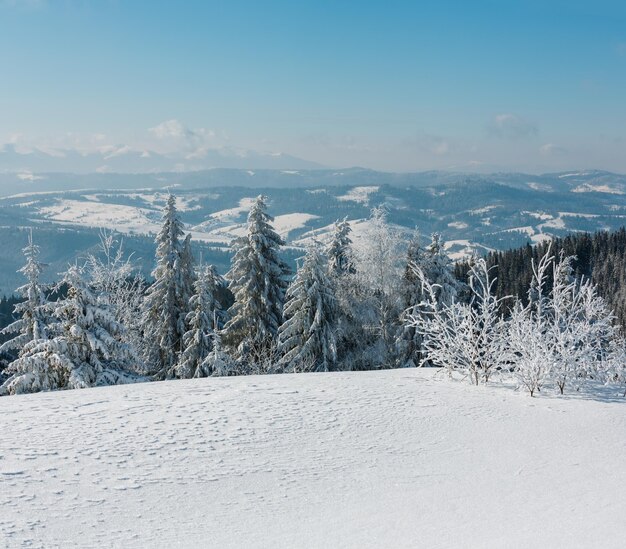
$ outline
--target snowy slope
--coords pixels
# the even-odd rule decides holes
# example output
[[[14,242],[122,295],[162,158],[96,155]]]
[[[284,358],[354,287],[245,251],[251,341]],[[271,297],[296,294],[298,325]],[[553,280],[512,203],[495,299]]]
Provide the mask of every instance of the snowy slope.
[[[623,547],[626,538],[625,505],[626,405],[625,401],[536,398],[498,388],[477,388],[446,381],[429,370],[400,370],[362,373],[312,374],[190,380],[1,398],[4,434],[0,439],[0,538],[7,547],[356,547]]]

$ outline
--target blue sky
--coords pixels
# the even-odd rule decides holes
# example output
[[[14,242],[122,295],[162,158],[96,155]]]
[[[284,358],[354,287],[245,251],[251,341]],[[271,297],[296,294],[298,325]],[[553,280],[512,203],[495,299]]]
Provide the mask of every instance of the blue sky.
[[[288,153],[331,166],[361,166],[396,171],[438,169],[543,171],[594,168],[626,172],[626,2],[496,1],[451,2],[349,1],[239,1],[0,0],[0,143],[13,142],[22,147],[90,149],[118,143],[166,152],[192,144],[205,147],[237,147]]]

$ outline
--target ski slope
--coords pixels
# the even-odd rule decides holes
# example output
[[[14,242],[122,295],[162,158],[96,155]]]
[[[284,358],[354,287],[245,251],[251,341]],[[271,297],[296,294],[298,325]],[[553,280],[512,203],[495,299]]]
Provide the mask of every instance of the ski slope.
[[[443,379],[432,370],[412,370],[198,379],[0,398],[3,431],[0,440],[0,547],[169,547],[262,548],[477,547],[483,548],[576,547],[624,548],[626,495],[626,401],[621,399],[535,398],[499,387],[477,388]]]

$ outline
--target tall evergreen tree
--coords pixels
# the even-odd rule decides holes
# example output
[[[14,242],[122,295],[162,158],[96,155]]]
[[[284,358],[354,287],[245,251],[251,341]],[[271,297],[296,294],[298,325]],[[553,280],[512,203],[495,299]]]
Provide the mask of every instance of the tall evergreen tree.
[[[271,224],[273,218],[267,213],[266,198],[260,195],[255,201],[248,215],[247,235],[234,241],[234,254],[230,270],[226,276],[235,300],[229,311],[230,320],[226,324],[224,331],[225,342],[232,348],[238,349],[238,353],[241,357],[254,349],[267,349],[272,345],[282,321],[282,312],[289,268],[279,257],[279,249],[285,241],[276,233]]]
[[[163,213],[163,225],[156,238],[157,246],[156,256],[157,264],[152,274],[155,280],[148,290],[146,295],[143,315],[144,335],[147,346],[144,352],[147,363],[151,365],[151,369],[156,379],[163,379],[175,377],[178,354],[181,350],[182,339],[186,330],[185,326],[193,284],[193,269],[189,238],[182,242],[183,224],[177,213],[175,196],[170,195]]]
[[[318,248],[314,246],[309,249],[302,265],[298,270],[294,280],[287,290],[287,300],[284,310],[285,320],[279,331],[278,352],[281,356],[280,363],[284,370],[296,372],[309,371],[328,371],[333,369],[337,358],[336,327],[339,312],[331,281],[328,276],[324,259]]]
[[[352,241],[349,236],[352,230],[348,221],[345,217],[343,220],[335,222],[332,238],[327,247],[326,252],[328,259],[328,265],[329,271],[335,275],[340,276],[346,274],[352,274],[355,272],[354,263],[351,245]]]
[[[38,246],[34,244],[31,230],[28,240],[28,244],[23,250],[27,262],[18,272],[23,273],[28,283],[15,290],[24,300],[14,306],[15,321],[1,331],[2,335],[13,335],[14,337],[4,343],[0,348],[0,354],[9,354],[15,357],[30,341],[47,339],[49,316],[49,312],[46,307],[47,299],[43,287],[40,282],[40,277],[45,265],[39,261],[40,250]]]
[[[182,304],[185,304],[186,309],[189,309],[189,303],[191,298],[195,293],[195,283],[197,279],[194,259],[191,247],[191,234],[187,234],[183,242],[180,258],[180,267],[178,271],[180,280],[180,284],[181,291],[180,300]]]

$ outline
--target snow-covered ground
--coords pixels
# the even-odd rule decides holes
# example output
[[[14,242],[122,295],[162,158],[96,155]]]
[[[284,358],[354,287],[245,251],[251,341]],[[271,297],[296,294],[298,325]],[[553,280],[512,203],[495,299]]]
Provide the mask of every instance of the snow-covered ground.
[[[353,201],[359,203],[367,204],[369,201],[369,195],[375,193],[379,191],[379,186],[358,186],[351,188],[346,194],[337,197],[337,200],[342,201]]]
[[[534,398],[502,388],[477,388],[438,377],[433,370],[410,370],[358,373],[310,374],[177,381],[1,398],[3,435],[0,439],[0,543],[8,547],[272,547],[395,547],[623,547],[626,536],[626,466],[626,402],[620,399],[600,401],[577,398]]]

